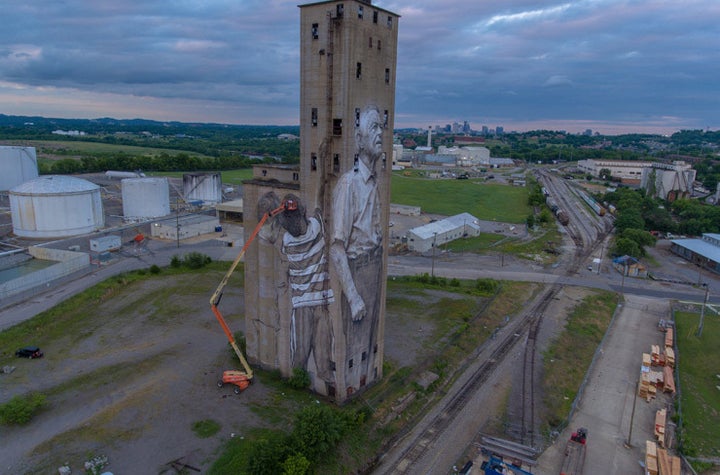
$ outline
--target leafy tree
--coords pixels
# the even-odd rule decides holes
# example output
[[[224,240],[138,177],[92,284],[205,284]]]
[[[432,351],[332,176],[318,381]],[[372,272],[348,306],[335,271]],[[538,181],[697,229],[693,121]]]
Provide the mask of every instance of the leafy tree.
[[[627,229],[636,229],[643,230],[645,226],[645,223],[642,215],[640,209],[636,208],[620,209],[615,222],[616,228],[620,234]]]
[[[282,465],[283,475],[305,475],[310,473],[311,463],[301,454],[295,454],[290,456],[284,461]]]
[[[625,238],[630,239],[634,241],[640,246],[654,246],[656,241],[654,236],[653,236],[648,232],[640,229],[632,228],[628,228],[623,231],[620,235],[621,238]]]
[[[615,245],[613,248],[613,253],[619,256],[626,255],[634,257],[641,257],[645,254],[643,250],[634,240],[620,237],[615,240]]]
[[[599,177],[604,180],[611,180],[611,170],[607,168],[601,168],[599,172]]]
[[[339,413],[325,405],[307,406],[297,414],[292,435],[293,443],[292,445],[310,461],[317,461],[322,454],[333,450],[344,434],[345,425]]]

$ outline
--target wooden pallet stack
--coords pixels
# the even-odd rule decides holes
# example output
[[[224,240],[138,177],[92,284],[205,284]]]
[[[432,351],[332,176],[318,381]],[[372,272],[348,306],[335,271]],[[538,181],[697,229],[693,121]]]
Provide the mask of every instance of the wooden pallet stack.
[[[645,464],[647,471],[649,475],[658,475],[659,473],[658,467],[657,450],[657,445],[655,442],[647,440],[646,443],[646,451]]]
[[[665,430],[667,418],[667,412],[665,408],[657,410],[656,412],[654,430],[654,434],[656,438],[657,443],[660,447],[665,448]]]
[[[670,455],[666,449],[662,448],[658,448],[656,442],[647,440],[646,443],[646,451],[645,464],[647,471],[650,475],[681,475],[681,461],[679,457]]]

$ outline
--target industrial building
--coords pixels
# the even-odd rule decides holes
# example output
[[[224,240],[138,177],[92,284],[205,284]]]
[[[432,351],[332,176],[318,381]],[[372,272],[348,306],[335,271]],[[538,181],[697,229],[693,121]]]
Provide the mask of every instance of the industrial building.
[[[468,213],[463,213],[426,224],[409,230],[407,234],[407,238],[408,250],[423,253],[430,251],[434,248],[463,237],[474,237],[480,235],[480,229],[477,218]]]
[[[682,161],[676,161],[671,164],[659,163],[653,163],[651,167],[642,169],[641,187],[646,190],[648,196],[656,197],[670,201],[677,199],[690,197],[693,192],[693,186],[696,176],[696,171],[688,164]]]
[[[598,178],[603,169],[609,170],[611,178],[625,184],[632,185],[638,185],[647,191],[649,195],[672,201],[675,199],[688,197],[692,194],[693,186],[696,176],[696,172],[691,165],[682,161],[676,161],[670,164],[659,162],[608,160],[587,159],[578,161],[578,168],[582,172]]]
[[[699,266],[715,273],[720,274],[720,234],[712,233],[704,233],[701,239],[678,239],[672,240],[670,250],[674,253]]]
[[[639,161],[609,160],[588,159],[578,161],[577,166],[582,173],[589,174],[595,177],[599,176],[601,170],[606,169],[610,171],[610,175],[615,179],[619,179],[623,184],[629,184],[640,185],[642,178],[644,169],[652,167],[653,162]]]

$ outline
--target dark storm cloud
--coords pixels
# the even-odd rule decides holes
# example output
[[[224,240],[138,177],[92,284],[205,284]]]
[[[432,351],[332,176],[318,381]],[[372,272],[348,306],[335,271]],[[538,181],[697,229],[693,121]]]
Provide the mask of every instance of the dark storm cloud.
[[[720,6],[717,2],[646,0],[583,0],[576,2],[529,1],[485,2],[417,0],[373,2],[379,6],[400,14],[396,114],[396,126],[419,126],[467,119],[473,124],[592,121],[625,124],[666,124],[670,127],[718,127],[720,55]],[[0,44],[0,104],[12,104],[16,110],[0,112],[22,113],[22,104],[33,104],[34,110],[56,106],[66,111],[65,116],[95,116],[100,103],[106,103],[106,116],[132,115],[149,117],[142,105],[152,101],[156,118],[241,123],[298,123],[299,85],[299,10],[296,2],[223,0],[189,1],[37,1],[26,5],[15,2],[4,5]],[[112,104],[121,104],[116,114]]]

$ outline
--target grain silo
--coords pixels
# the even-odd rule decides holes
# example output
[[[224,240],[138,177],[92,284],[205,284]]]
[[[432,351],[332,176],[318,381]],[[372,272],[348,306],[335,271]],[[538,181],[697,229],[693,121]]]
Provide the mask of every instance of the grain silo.
[[[35,147],[7,146],[0,146],[0,191],[7,191],[23,183],[34,179],[38,177],[38,171],[36,153]]]
[[[170,215],[169,190],[169,186],[168,179],[163,177],[149,177],[147,178],[127,178],[121,180],[122,191],[123,213],[125,221],[140,221]]]
[[[104,227],[104,216],[101,198],[100,187],[86,180],[69,176],[51,175],[42,176],[14,187],[9,193],[13,232],[18,236],[32,238],[52,238],[78,235],[92,232]]]
[[[201,201],[205,203],[222,203],[222,184],[221,175],[218,171],[214,173],[192,173],[183,175],[183,192],[186,201],[190,202],[195,201]]]

